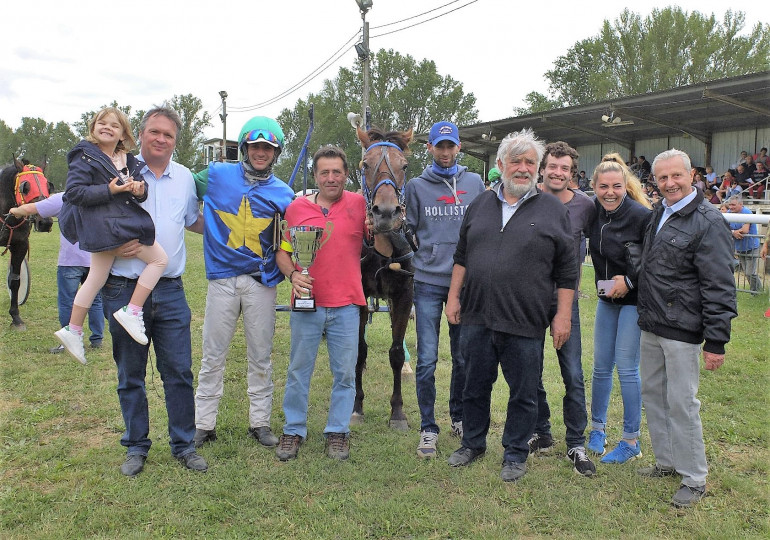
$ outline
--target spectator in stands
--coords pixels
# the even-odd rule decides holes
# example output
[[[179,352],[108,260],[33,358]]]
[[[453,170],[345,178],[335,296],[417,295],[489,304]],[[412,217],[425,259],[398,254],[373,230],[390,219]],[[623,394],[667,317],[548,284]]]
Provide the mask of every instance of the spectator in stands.
[[[711,204],[721,204],[720,192],[719,187],[715,185],[708,188],[704,194],[704,197],[709,200]]]
[[[758,153],[753,156],[755,163],[760,163],[761,161],[764,165],[766,170],[770,170],[770,157],[767,153],[768,151],[766,147],[762,147]]]
[[[750,177],[755,172],[756,168],[756,164],[754,160],[753,156],[749,155],[746,159],[745,164],[746,171],[749,175]]]
[[[745,151],[741,151],[740,156],[736,162],[730,167],[733,169],[737,169],[738,165],[746,163],[746,159],[748,155],[747,151],[743,150]]]
[[[737,185],[741,187],[742,191],[745,191],[750,186],[751,182],[751,175],[748,171],[747,165],[744,163],[738,165],[737,169],[735,174],[734,174]]]
[[[741,270],[744,274],[749,282],[750,288],[752,295],[756,295],[761,289],[761,283],[757,273],[757,264],[759,256],[759,241],[757,229],[757,225],[748,223],[735,223],[731,222],[729,224],[735,245],[735,251],[737,254]],[[751,210],[743,206],[743,199],[741,194],[731,196],[727,201],[729,213],[735,213],[752,215]]]
[[[725,201],[733,195],[742,193],[742,188],[737,185],[736,176],[735,178],[736,172],[732,168],[722,175],[723,180],[718,192],[720,201]]]
[[[590,178],[587,178],[586,171],[582,170],[578,174],[577,181],[578,179],[578,188],[582,191],[587,191],[591,190],[590,183]]]
[[[706,170],[706,174],[705,176],[707,184],[707,187],[717,186],[718,188],[719,182],[719,177],[714,171],[713,167],[707,165]]]
[[[768,169],[761,160],[756,163],[756,169],[752,176],[752,185],[748,188],[748,195],[754,198],[761,199],[767,187]]]
[[[638,169],[637,176],[643,181],[649,176],[651,171],[651,167],[650,163],[646,159],[644,155],[638,157]]]
[[[696,187],[702,191],[705,192],[706,188],[705,180],[701,172],[696,171],[693,178],[693,186]]]

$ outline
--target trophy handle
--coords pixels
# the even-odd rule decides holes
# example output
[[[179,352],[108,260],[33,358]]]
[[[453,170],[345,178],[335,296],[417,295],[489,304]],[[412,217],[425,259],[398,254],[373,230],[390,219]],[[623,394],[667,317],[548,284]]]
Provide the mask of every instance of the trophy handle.
[[[290,239],[286,234],[289,228],[288,223],[286,220],[281,220],[280,223],[280,235],[281,239],[286,241],[290,241]]]
[[[327,221],[325,225],[324,231],[325,233],[325,237],[320,244],[318,249],[319,249],[325,245],[325,244],[329,239],[333,230],[334,226],[333,222],[329,221]]]

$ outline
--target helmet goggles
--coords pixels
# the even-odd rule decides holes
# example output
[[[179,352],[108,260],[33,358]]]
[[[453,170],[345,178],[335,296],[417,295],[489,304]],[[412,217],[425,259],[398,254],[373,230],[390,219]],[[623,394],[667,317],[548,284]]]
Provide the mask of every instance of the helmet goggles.
[[[280,148],[281,144],[277,136],[270,131],[263,129],[255,129],[244,134],[241,143],[244,144],[250,144],[260,142],[265,142],[276,148]]]

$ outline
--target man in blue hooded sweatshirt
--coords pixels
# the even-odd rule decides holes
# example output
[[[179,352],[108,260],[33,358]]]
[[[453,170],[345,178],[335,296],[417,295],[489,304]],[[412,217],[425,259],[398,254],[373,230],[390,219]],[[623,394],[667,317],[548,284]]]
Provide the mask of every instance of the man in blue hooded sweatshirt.
[[[414,236],[417,249],[414,259],[414,297],[417,338],[416,390],[421,417],[420,436],[417,454],[420,458],[436,458],[439,428],[435,419],[434,409],[436,393],[435,378],[442,313],[448,295],[453,263],[453,257],[459,237],[459,231],[467,206],[486,189],[480,176],[457,164],[457,156],[461,147],[457,125],[442,120],[434,124],[430,130],[427,148],[433,159],[419,177],[410,180],[406,186],[407,226]],[[449,331],[452,366],[449,403],[452,434],[462,438],[462,393],[465,382],[465,364],[459,349],[459,325],[449,324]]]

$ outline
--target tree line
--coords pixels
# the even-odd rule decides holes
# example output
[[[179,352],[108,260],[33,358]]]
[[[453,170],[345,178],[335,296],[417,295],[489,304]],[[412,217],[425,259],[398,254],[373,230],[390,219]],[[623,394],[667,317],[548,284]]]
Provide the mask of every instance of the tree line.
[[[77,142],[88,134],[88,124],[97,111],[106,106],[113,106],[124,112],[129,119],[134,134],[139,133],[139,125],[145,111],[132,109],[131,105],[121,105],[114,101],[95,110],[82,113],[80,119],[71,125],[61,121],[55,124],[39,118],[23,117],[20,126],[14,130],[0,118],[0,160],[4,163],[11,162],[12,156],[25,158],[34,164],[47,163],[46,176],[59,191],[64,188],[67,172],[67,153]],[[182,122],[182,129],[178,135],[174,159],[195,171],[203,167],[202,145],[204,138],[203,130],[212,125],[210,114],[202,110],[202,101],[191,94],[173,96],[168,102],[180,115]]]
[[[626,9],[612,22],[604,20],[598,35],[577,42],[553,63],[553,68],[544,74],[550,85],[547,95],[534,91],[527,95],[523,106],[513,108],[513,113],[519,115],[649,92],[733,76],[770,70],[770,25],[757,22],[748,34],[742,34],[746,22],[744,13],[728,10],[720,21],[695,11],[689,13],[676,6],[654,10],[645,17]],[[450,76],[438,73],[435,62],[381,49],[371,56],[370,100],[373,125],[386,130],[414,129],[415,134],[427,132],[435,121],[448,120],[462,126],[478,122],[475,96]],[[278,177],[288,180],[299,155],[307,131],[309,106],[314,105],[315,128],[309,144],[310,155],[322,144],[335,144],[344,149],[350,158],[352,189],[360,188],[358,165],[361,150],[353,129],[346,120],[347,112],[360,112],[363,83],[362,65],[356,61],[352,67],[341,67],[334,78],[324,80],[321,90],[297,101],[293,107],[282,109],[277,119],[285,132],[286,144],[275,170]],[[23,118],[20,127],[14,130],[0,119],[0,161],[10,161],[11,154],[25,157],[34,163],[48,159],[47,176],[61,189],[66,178],[66,153],[86,133],[88,121],[95,111],[87,111],[71,126],[63,122],[47,123],[39,118]],[[211,114],[202,110],[202,101],[191,94],[172,97],[169,102],[180,114],[184,126],[178,137],[174,159],[193,170],[204,167],[202,148],[205,128],[212,126]],[[417,176],[429,159],[424,144],[412,143],[408,177]],[[144,111],[112,102],[127,114],[136,133]],[[477,172],[484,170],[480,160],[460,154],[460,163]]]

